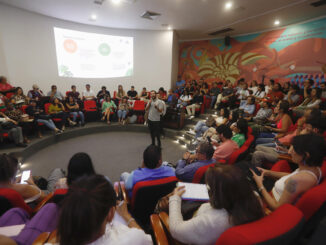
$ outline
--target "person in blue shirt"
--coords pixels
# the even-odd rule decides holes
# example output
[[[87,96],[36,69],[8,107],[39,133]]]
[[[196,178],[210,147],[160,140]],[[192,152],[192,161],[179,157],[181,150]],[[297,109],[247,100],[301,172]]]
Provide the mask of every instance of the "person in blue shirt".
[[[194,176],[197,170],[201,167],[214,163],[215,161],[216,160],[212,159],[214,153],[214,149],[212,145],[211,144],[207,142],[203,142],[197,147],[196,152],[195,154],[191,154],[188,152],[185,153],[182,159],[178,161],[175,173],[177,178],[182,181],[185,182],[192,182]]]
[[[185,83],[185,80],[182,79],[181,75],[178,75],[178,78],[176,82],[176,90],[173,92],[180,94],[183,92],[185,85],[186,81]]]
[[[120,180],[125,182],[125,187],[128,192],[129,197],[132,198],[132,190],[134,186],[137,182],[153,180],[160,179],[168,177],[175,176],[175,171],[172,167],[166,166],[162,166],[162,159],[161,148],[157,146],[153,145],[149,145],[143,153],[143,162],[141,167],[129,173],[126,172],[121,174]]]
[[[252,116],[255,110],[255,98],[253,96],[249,96],[246,101],[241,101],[239,109],[243,111],[243,116],[241,117],[248,117]]]

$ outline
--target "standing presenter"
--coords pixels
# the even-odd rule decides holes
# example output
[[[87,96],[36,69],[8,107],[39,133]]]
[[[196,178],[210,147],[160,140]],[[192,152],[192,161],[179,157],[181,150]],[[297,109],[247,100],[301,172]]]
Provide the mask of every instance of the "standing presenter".
[[[151,92],[151,97],[146,107],[146,111],[148,111],[148,125],[150,132],[152,141],[152,145],[155,145],[155,138],[157,138],[157,142],[159,147],[161,147],[160,134],[160,125],[161,113],[163,112],[164,106],[162,102],[157,97],[156,93],[153,89]]]

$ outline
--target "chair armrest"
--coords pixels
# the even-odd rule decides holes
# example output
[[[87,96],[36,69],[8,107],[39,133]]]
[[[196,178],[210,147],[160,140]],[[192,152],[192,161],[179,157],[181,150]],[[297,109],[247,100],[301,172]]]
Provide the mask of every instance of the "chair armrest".
[[[55,229],[52,233],[51,231],[51,234],[50,234],[47,242],[49,243],[53,243],[54,244],[58,242],[57,236],[57,232]]]
[[[168,240],[163,227],[160,219],[158,215],[156,214],[152,214],[150,217],[151,226],[153,230],[154,235],[156,242],[157,245],[169,245]]]
[[[288,162],[292,162],[292,159],[290,155],[286,154],[280,154],[278,157],[278,159],[283,160],[287,160]]]
[[[131,203],[131,200],[130,200],[127,192],[125,186],[124,182],[121,181],[120,184],[122,192],[123,197],[125,201],[129,204]],[[119,191],[119,182],[115,182],[114,185],[114,189],[117,195],[118,195]]]
[[[50,233],[48,232],[44,232],[40,234],[34,241],[32,245],[42,245],[46,243],[49,237]]]
[[[169,231],[169,217],[167,213],[165,212],[160,212],[159,215],[159,217],[161,221],[167,230]]]
[[[52,193],[49,194],[42,199],[32,211],[33,214],[37,213],[42,207],[52,199],[54,194]]]

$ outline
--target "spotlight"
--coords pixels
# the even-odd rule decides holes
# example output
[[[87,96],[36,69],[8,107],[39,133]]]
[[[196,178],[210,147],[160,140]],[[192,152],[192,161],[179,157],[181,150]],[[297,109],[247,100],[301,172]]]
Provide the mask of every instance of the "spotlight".
[[[97,15],[96,14],[92,14],[90,17],[90,20],[95,21],[97,20]]]
[[[113,2],[111,3],[118,4],[122,1],[120,0],[110,0]]]
[[[232,2],[227,2],[225,5],[225,9],[227,9],[227,10],[232,8],[233,4]]]
[[[167,27],[168,30],[172,30],[172,27],[170,26]]]
[[[274,23],[274,25],[279,25],[280,23],[280,21],[279,20],[275,20]]]

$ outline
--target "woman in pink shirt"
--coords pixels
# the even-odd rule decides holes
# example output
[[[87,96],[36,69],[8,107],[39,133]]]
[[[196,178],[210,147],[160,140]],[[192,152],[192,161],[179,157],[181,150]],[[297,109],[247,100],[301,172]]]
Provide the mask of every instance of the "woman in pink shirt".
[[[3,76],[0,76],[0,92],[4,93],[9,92],[10,92],[14,89],[13,88],[8,82],[7,84],[7,78]]]

